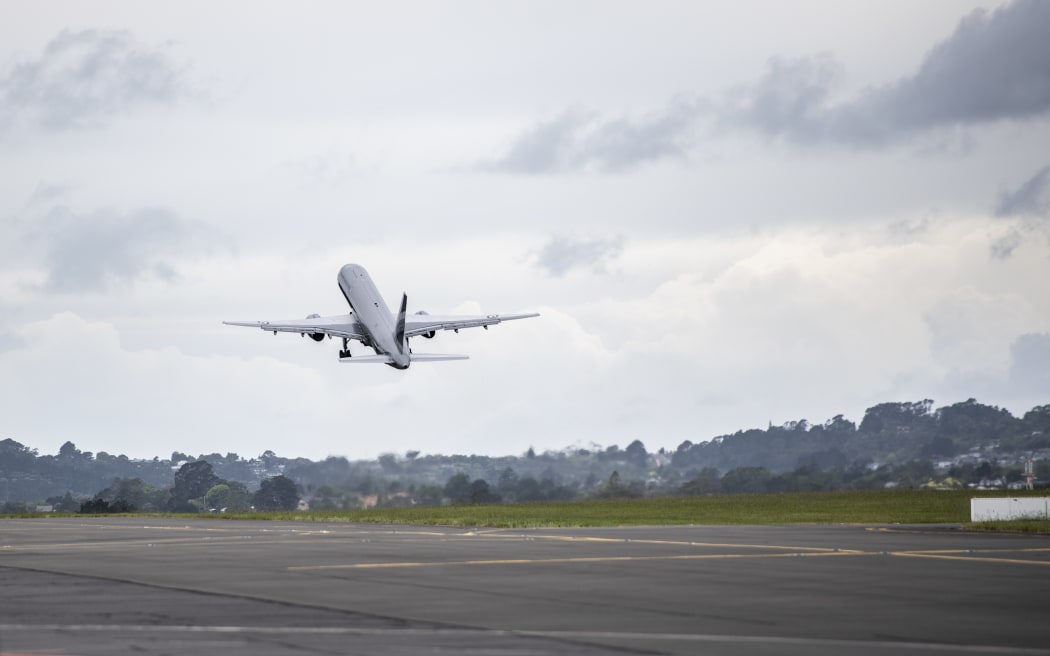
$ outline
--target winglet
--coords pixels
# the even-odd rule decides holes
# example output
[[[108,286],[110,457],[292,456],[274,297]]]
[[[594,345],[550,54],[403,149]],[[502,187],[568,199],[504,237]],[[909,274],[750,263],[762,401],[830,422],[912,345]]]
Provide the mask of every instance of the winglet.
[[[403,353],[405,348],[405,326],[406,320],[407,294],[403,294],[395,331],[395,342],[399,351]]]

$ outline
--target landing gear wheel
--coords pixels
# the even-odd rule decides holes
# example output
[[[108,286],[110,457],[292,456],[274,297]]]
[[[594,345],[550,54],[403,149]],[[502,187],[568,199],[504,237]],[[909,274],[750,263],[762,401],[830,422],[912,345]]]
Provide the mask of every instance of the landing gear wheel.
[[[349,350],[344,349],[339,351],[339,357],[340,359],[347,358],[351,357],[351,354]]]

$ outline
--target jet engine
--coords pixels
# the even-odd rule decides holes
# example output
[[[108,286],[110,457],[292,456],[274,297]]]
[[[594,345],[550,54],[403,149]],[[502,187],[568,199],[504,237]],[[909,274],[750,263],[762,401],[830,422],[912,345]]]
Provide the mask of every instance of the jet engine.
[[[324,333],[314,332],[312,333],[304,333],[316,342],[320,342],[324,339],[325,335]],[[316,314],[310,314],[305,318],[310,319],[320,318],[320,315],[315,313]]]
[[[434,338],[436,334],[436,331],[431,331],[426,333],[422,333],[422,336],[428,339]],[[429,313],[425,311],[421,310],[414,313],[417,315],[428,315]]]

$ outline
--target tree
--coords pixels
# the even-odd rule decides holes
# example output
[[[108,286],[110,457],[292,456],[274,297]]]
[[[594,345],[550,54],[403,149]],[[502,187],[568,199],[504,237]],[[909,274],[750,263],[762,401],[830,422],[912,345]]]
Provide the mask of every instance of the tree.
[[[699,472],[697,476],[683,484],[678,490],[683,494],[692,496],[699,495],[704,495],[717,493],[720,489],[720,480],[719,471],[712,467],[706,467]]]
[[[772,478],[771,472],[764,467],[738,467],[729,471],[722,477],[721,486],[723,492],[732,493],[759,493],[766,492],[768,485]]]
[[[633,481],[627,484],[622,483],[618,471],[613,471],[608,480],[597,493],[598,498],[635,498],[643,496],[643,484],[639,481]]]
[[[230,496],[230,488],[228,484],[220,483],[209,489],[205,495],[205,499],[206,507],[212,511],[221,511],[227,509]]]
[[[387,473],[396,473],[400,470],[400,466],[397,461],[396,455],[392,453],[383,453],[378,458],[378,462],[382,470]]]
[[[497,494],[491,492],[489,484],[483,479],[475,479],[470,486],[470,502],[473,504],[500,503],[501,497]]]
[[[418,505],[441,505],[443,497],[443,488],[437,485],[430,485],[424,484],[417,487],[413,498]]]
[[[647,460],[648,454],[644,445],[641,441],[636,439],[627,446],[624,453],[628,462],[639,468],[645,467]]]
[[[497,488],[500,494],[511,499],[516,499],[518,485],[520,480],[516,471],[512,467],[507,467],[500,473],[497,484]]]
[[[298,507],[299,495],[296,485],[291,479],[283,475],[279,475],[263,480],[259,489],[253,497],[253,503],[257,510],[293,510]]]
[[[444,488],[444,496],[449,499],[451,503],[456,504],[469,503],[471,498],[470,479],[465,473],[460,472],[449,478]]]
[[[97,494],[96,498],[104,499],[112,505],[122,502],[139,510],[146,511],[155,511],[163,509],[168,495],[147,484],[139,478],[115,478],[108,487]]]
[[[195,512],[188,508],[195,507],[188,502],[196,500],[201,500],[212,487],[222,482],[212,471],[212,466],[206,461],[201,460],[184,464],[176,473],[171,496],[170,508],[177,512]]]
[[[856,432],[856,425],[851,421],[845,419],[843,415],[839,414],[826,422],[823,426],[825,431],[835,433],[846,435],[852,434]]]

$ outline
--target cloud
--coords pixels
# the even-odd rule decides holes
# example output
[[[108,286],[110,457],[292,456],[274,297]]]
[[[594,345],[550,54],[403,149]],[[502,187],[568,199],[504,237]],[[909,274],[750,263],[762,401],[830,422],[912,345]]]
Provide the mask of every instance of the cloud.
[[[1050,216],[1050,171],[1050,164],[1042,168],[1015,190],[1004,192],[1000,197],[995,209],[995,214],[1000,217],[1021,216],[1028,215],[1044,217]]]
[[[883,146],[926,134],[951,139],[923,146],[929,152],[968,150],[974,142],[966,129],[998,121],[1031,119],[1050,115],[1050,31],[1050,4],[1033,0],[1020,0],[991,11],[978,9],[963,17],[953,33],[926,53],[915,72],[885,86],[868,88],[851,99],[836,101],[835,93],[844,77],[844,67],[830,52],[803,58],[771,57],[763,75],[754,85],[730,90],[720,100],[676,98],[662,109],[641,117],[611,116],[573,109],[521,131],[501,156],[478,167],[484,171],[525,174],[544,174],[592,169],[604,173],[628,171],[648,163],[685,157],[697,141],[699,129],[707,122],[713,131],[739,130],[754,131],[766,137],[808,145],[827,143],[863,147]]]
[[[512,173],[539,174],[590,169],[606,172],[618,172],[633,169],[647,163],[684,156],[690,141],[690,131],[697,117],[697,103],[677,98],[661,111],[637,118],[623,117],[604,119],[600,114],[577,111],[568,111],[553,119],[543,121],[523,132],[499,159],[480,166],[483,170]]]
[[[560,277],[574,269],[588,267],[595,271],[601,272],[606,262],[619,256],[623,248],[623,238],[608,239],[578,240],[560,236],[554,236],[538,251],[536,265],[554,277]]]
[[[62,293],[67,292],[102,291],[115,282],[127,283],[147,273],[168,280],[177,275],[169,257],[186,251],[196,229],[192,223],[180,218],[169,210],[157,208],[142,209],[123,215],[103,212],[81,215],[57,206],[34,223],[25,239],[30,248],[42,248],[42,264],[46,270],[45,291]]]
[[[1023,241],[1023,236],[1019,230],[1014,229],[992,242],[990,249],[990,254],[994,259],[1003,260],[1008,259],[1021,244]]]
[[[1001,193],[994,209],[996,217],[1011,219],[1018,219],[1010,230],[992,243],[990,248],[992,257],[1001,260],[1008,259],[1021,244],[1032,236],[1041,232],[1050,237],[1050,224],[1044,220],[1050,218],[1050,165],[1043,167],[1016,189]]]
[[[866,146],[883,145],[926,132],[1007,120],[1021,120],[1050,114],[1050,25],[1050,4],[1033,0],[1020,0],[989,12],[979,8],[962,19],[954,33],[927,53],[916,72],[890,85],[869,89],[853,100],[832,106],[829,101],[841,74],[841,66],[829,55],[790,60],[773,58],[759,84],[732,94],[723,109],[720,124],[753,129],[770,138],[782,138],[803,144],[824,142]]]
[[[20,119],[54,130],[91,127],[105,124],[113,115],[125,113],[143,106],[172,104],[186,93],[183,72],[173,63],[162,49],[148,47],[137,42],[129,32],[120,30],[94,30],[72,31],[64,30],[49,42],[38,59],[17,64],[0,76],[0,127]]]

